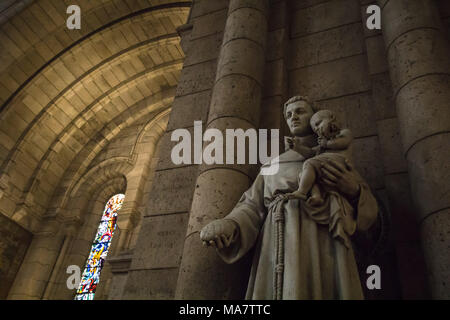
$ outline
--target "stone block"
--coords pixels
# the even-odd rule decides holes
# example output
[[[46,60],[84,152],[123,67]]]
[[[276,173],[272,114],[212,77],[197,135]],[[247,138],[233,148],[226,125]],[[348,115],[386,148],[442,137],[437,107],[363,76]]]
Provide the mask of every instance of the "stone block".
[[[128,300],[170,300],[174,299],[175,291],[178,275],[178,268],[173,269],[153,270],[133,270],[129,273],[124,292],[123,299]]]
[[[292,9],[302,9],[319,5],[326,2],[328,2],[331,0],[294,0],[292,4]]]
[[[213,88],[216,70],[216,60],[189,66],[183,68],[176,91],[176,96],[181,96],[195,93]]]
[[[153,182],[153,186],[150,199],[146,200],[148,201],[146,216],[183,212],[188,212],[190,209],[191,201],[195,186],[195,181],[197,177],[197,166],[191,165],[193,166],[182,167],[168,170],[156,171]]]
[[[409,177],[407,172],[402,173],[388,174],[384,178],[390,206],[392,226],[392,236],[398,244],[400,242],[406,243],[405,242],[419,241],[419,223],[417,211],[412,200],[410,190]]]
[[[1,233],[0,244],[1,249],[0,252],[0,280],[2,284],[0,287],[0,299],[6,299],[10,288],[21,265],[32,239],[32,234],[7,217],[0,213],[0,235]]]
[[[448,88],[450,87],[450,79],[449,75],[430,75],[425,77],[421,77],[411,82],[400,91],[396,100],[403,147],[406,152],[417,141],[429,136],[442,132],[450,132],[449,96]]]
[[[382,19],[381,19],[383,34],[385,39],[386,47],[389,47],[394,40],[402,42],[407,45],[412,44],[411,40],[401,40],[404,36],[398,37],[401,35],[407,35],[408,31],[415,30],[420,32],[422,28],[427,29],[432,32],[431,29],[439,30],[441,25],[439,13],[435,8],[434,3],[428,1],[414,0],[405,0],[389,1],[383,0],[386,4],[378,4],[384,5],[382,11]]]
[[[174,268],[179,266],[181,259],[188,218],[188,213],[177,214],[149,217],[145,217],[143,221],[140,233],[134,253],[132,262],[131,269],[155,269]]]
[[[220,79],[216,82],[214,91],[211,100],[211,106],[209,111],[208,120],[210,122],[215,119],[226,116],[227,117],[234,117],[246,120],[255,127],[256,127],[259,120],[259,102],[261,98],[261,85],[252,78],[242,75],[238,75],[234,74]],[[231,124],[231,128],[240,128]]]
[[[382,165],[380,154],[380,149],[377,135],[376,136],[357,139],[355,139],[353,143],[353,153],[354,165],[356,169],[369,185],[373,189],[378,189],[384,186],[383,176]]]
[[[377,131],[376,125],[374,119],[371,96],[369,92],[367,93],[358,94],[316,102],[315,107],[318,109],[328,109],[334,111],[342,127],[351,129],[354,138],[375,135]]]
[[[428,216],[422,223],[422,237],[423,241],[422,245],[427,263],[429,281],[433,299],[450,299],[450,290],[448,290],[450,278],[450,256],[448,253],[450,250],[450,209],[446,209]]]
[[[199,63],[210,61],[218,58],[222,42],[223,33],[219,32],[208,36],[193,40],[190,43],[189,51],[184,62],[184,67],[185,67]]]
[[[229,13],[239,9],[251,8],[254,9],[264,12],[268,10],[269,0],[238,0],[234,1],[230,1],[229,9]]]
[[[287,27],[288,23],[288,17],[290,13],[288,10],[289,5],[288,2],[290,1],[286,1],[282,0],[284,1],[278,1],[274,3],[271,3],[270,11],[270,15],[268,21],[268,30],[271,31]]]
[[[417,29],[409,32],[400,36],[390,47],[388,53],[388,58],[393,87],[395,93],[399,91],[405,84],[421,76],[431,74],[450,74],[450,60],[447,53],[450,52],[450,45],[447,38],[441,33],[428,29]]]
[[[288,35],[286,29],[282,28],[284,29],[279,29],[271,31],[267,33],[266,57],[266,61],[271,61],[283,58],[285,55],[287,47],[288,39],[287,40]]]
[[[430,136],[425,139],[418,142],[411,148],[407,155],[409,171],[411,175],[412,194],[420,196],[420,201],[417,201],[420,212],[422,218],[434,212],[450,207],[450,162],[447,160],[450,159],[450,133],[444,133]]]
[[[378,132],[380,143],[381,156],[383,160],[383,165],[385,174],[389,174],[399,172],[407,172],[407,164],[404,155],[399,134],[398,122],[396,118],[382,120],[377,122]]]
[[[223,47],[222,52],[219,59],[217,71],[217,79],[230,75],[237,74],[246,76],[252,78],[262,86],[265,60],[264,59],[263,48],[258,44],[252,41],[245,39],[237,39],[226,43]]]
[[[264,95],[267,97],[272,96],[283,95],[286,87],[287,81],[287,76],[286,71],[285,60],[281,59],[276,60],[272,61],[266,63],[264,77]]]
[[[189,131],[191,139],[190,140],[191,150],[190,163],[180,164],[174,164],[171,157],[172,153],[172,149],[182,141],[171,141],[171,137],[174,131],[167,132],[162,136],[161,141],[161,145],[160,149],[158,170],[163,170],[176,168],[184,166],[191,164],[194,164],[194,128],[192,122],[192,126],[186,129]]]
[[[283,112],[283,104],[285,99],[281,96],[272,96],[263,99],[261,105],[261,115],[260,124],[259,128],[264,129],[280,129],[280,137],[284,136],[282,135],[281,129],[284,125],[285,122]],[[280,153],[282,149],[280,146]]]
[[[209,0],[198,0],[193,3],[191,14],[191,18],[193,19],[209,14],[213,13],[216,11],[221,11],[228,8],[228,6],[229,0],[217,0],[213,1]]]
[[[127,279],[128,279],[128,273],[117,273],[119,274],[114,274],[113,278],[111,279],[111,283],[110,288],[108,294],[108,300],[121,300],[123,296],[124,291]]]
[[[240,8],[240,9],[232,12],[228,17],[226,22],[224,38],[223,42],[224,44],[230,41],[238,39],[248,39],[263,46],[265,45],[266,41],[267,18],[261,11],[250,8]]]
[[[366,55],[356,56],[345,58],[330,62],[290,71],[289,75],[290,95],[300,94],[309,96],[313,100],[321,100],[348,95],[362,92],[370,90],[371,86],[368,76]]]
[[[245,258],[234,264],[228,265],[219,257],[215,251],[208,247],[203,246],[198,234],[196,233],[186,239],[183,255],[184,258],[180,269],[175,299],[200,299],[227,300],[244,299],[246,286],[248,281],[249,267]]]
[[[221,33],[224,29],[227,16],[227,10],[219,10],[221,11],[216,11],[210,14],[205,15],[198,17],[194,20],[193,30],[190,36],[191,41],[196,39],[218,33]]]
[[[292,18],[291,17],[292,22],[291,37],[301,36],[312,33],[318,32],[356,22],[361,21],[360,6],[359,1],[347,0],[332,0],[298,10],[294,12]]]
[[[388,66],[383,37],[380,35],[372,37],[366,39],[367,54],[368,60],[369,72],[371,75],[376,74],[383,73],[388,71]]]
[[[211,96],[211,90],[201,92],[185,96],[176,97],[173,103],[169,121],[167,129],[169,131],[179,128],[186,128],[190,127],[194,125],[194,121],[206,121],[207,111],[209,108]]]
[[[396,117],[396,109],[395,104],[393,98],[393,94],[391,82],[388,72],[380,74],[370,76],[372,84],[372,95],[374,111],[376,119],[379,120],[391,118]]]
[[[294,69],[317,64],[342,58],[356,55],[365,52],[362,26],[360,22],[351,24],[316,33],[310,34],[295,38],[291,40],[291,50],[290,48],[291,57],[289,65],[289,69]]]

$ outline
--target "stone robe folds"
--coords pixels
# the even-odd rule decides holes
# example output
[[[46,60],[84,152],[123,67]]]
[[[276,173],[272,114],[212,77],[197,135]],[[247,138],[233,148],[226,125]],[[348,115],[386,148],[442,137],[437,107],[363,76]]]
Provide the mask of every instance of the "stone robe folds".
[[[363,299],[363,293],[352,246],[347,247],[343,238],[339,236],[343,226],[355,226],[349,233],[366,230],[376,221],[378,208],[376,202],[367,185],[357,173],[353,171],[360,185],[360,194],[356,213],[344,198],[328,193],[324,194],[325,204],[318,208],[308,207],[305,202],[295,199],[289,200],[283,204],[285,217],[284,250],[284,267],[282,291],[282,299]],[[301,172],[304,158],[298,153],[290,149],[277,159],[280,165],[278,173],[272,176],[258,175],[251,188],[245,192],[236,206],[225,219],[231,219],[239,225],[240,231],[239,239],[230,247],[218,250],[219,255],[226,263],[234,263],[254,247],[254,256],[247,290],[246,299],[274,299],[275,257],[277,240],[272,210],[268,209],[272,201],[278,195],[292,192],[298,189],[298,177]]]

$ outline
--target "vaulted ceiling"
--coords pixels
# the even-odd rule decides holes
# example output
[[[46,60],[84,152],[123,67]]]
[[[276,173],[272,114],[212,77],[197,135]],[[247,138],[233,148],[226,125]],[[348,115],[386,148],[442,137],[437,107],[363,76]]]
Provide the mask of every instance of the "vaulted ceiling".
[[[88,0],[66,1],[37,0],[32,1],[4,1],[0,7],[0,207],[2,213],[12,217],[21,208],[25,207],[38,219],[44,215],[63,179],[70,172],[70,176],[80,177],[87,169],[90,161],[124,128],[145,117],[150,119],[171,106],[184,56],[176,29],[187,21],[191,1],[149,0]],[[81,30],[69,30],[66,26],[66,8],[73,3],[81,7]]]

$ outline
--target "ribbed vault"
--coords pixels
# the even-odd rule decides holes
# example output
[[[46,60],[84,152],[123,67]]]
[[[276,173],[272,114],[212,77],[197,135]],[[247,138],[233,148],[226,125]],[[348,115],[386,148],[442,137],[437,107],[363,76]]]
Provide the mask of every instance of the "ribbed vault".
[[[34,233],[38,231],[39,222],[44,216],[54,216],[77,181],[86,174],[92,161],[124,129],[143,119],[149,121],[171,106],[184,57],[176,29],[186,22],[191,1],[109,0],[90,1],[86,0],[75,1],[82,9],[82,30],[67,30],[66,23],[68,1],[37,0],[33,1],[22,1],[21,5],[6,7],[0,13],[0,117],[0,210]]]

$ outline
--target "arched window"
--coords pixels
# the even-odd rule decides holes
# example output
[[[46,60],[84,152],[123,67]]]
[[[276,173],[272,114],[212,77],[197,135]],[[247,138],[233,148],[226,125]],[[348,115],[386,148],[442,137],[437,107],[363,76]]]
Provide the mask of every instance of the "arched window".
[[[116,227],[117,217],[117,212],[121,209],[124,199],[124,194],[117,194],[108,201],[106,205],[89,255],[84,272],[83,272],[80,284],[75,297],[75,300],[93,300],[97,285],[98,285],[101,271],[109,249],[114,231]]]

